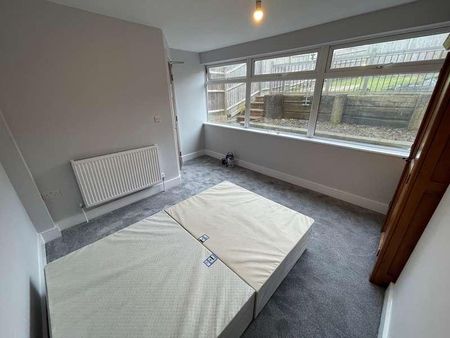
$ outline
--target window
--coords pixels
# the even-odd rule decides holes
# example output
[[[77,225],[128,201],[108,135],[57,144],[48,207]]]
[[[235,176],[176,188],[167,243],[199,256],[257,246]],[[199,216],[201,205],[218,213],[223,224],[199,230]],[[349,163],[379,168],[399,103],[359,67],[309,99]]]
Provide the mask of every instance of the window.
[[[318,136],[329,138],[405,149],[409,149],[415,138],[419,126],[437,80],[438,73],[415,73],[411,74],[398,74],[374,76],[346,77],[342,78],[326,79],[323,87],[315,133]]]
[[[249,126],[255,128],[266,129],[297,134],[306,134],[310,115],[313,94],[314,92],[315,79],[309,80],[272,81],[268,82],[256,82],[252,83],[252,90],[249,121]]]
[[[373,65],[379,65],[394,64],[410,62],[426,61],[443,59],[445,56],[445,51],[442,46],[448,34],[439,34],[435,35],[405,39],[364,45],[339,49],[335,49],[332,56],[331,69],[354,67],[359,67]]]
[[[280,55],[263,58],[249,58],[244,61],[207,67],[208,121],[247,128],[271,131],[281,134],[290,134],[329,139],[338,142],[363,144],[367,146],[398,149],[406,152],[412,145],[438,77],[446,52],[442,45],[449,34],[444,33],[425,36],[400,38],[394,40],[338,46],[324,46],[319,49],[301,53]]]
[[[244,124],[246,87],[246,83],[222,83],[210,83],[207,85],[208,105],[208,121],[210,122],[240,126]]]
[[[215,123],[239,126],[244,125],[244,121],[246,100],[246,85],[245,80],[247,69],[247,63],[240,62],[231,64],[207,67],[207,74],[208,78],[207,89],[208,121]]]
[[[239,63],[235,64],[227,65],[215,67],[208,67],[208,75],[209,79],[215,80],[226,79],[230,79],[241,78],[246,76],[246,63]]]
[[[289,73],[296,72],[311,71],[315,70],[316,66],[318,52],[312,53],[295,55],[259,60],[254,61],[254,75],[269,74]]]

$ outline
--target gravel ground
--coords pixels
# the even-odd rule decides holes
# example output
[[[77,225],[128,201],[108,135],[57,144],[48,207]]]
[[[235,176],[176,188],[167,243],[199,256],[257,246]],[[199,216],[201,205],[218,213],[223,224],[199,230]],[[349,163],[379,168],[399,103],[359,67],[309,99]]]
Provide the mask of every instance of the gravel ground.
[[[392,128],[363,125],[349,124],[342,123],[336,125],[329,122],[324,122],[318,121],[316,131],[319,132],[330,132],[340,134],[345,134],[349,135],[382,139],[400,141],[413,142],[417,132],[401,128]],[[306,129],[308,124],[308,120],[290,119],[273,119],[265,118],[262,123],[285,127],[302,128]]]

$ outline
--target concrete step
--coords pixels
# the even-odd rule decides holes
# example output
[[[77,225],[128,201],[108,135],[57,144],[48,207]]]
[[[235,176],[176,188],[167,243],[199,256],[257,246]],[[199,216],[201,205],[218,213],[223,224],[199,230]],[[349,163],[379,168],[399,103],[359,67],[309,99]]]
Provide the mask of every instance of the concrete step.
[[[264,108],[264,102],[251,102],[251,107],[258,108]]]
[[[264,97],[262,96],[257,96],[253,98],[253,102],[262,103],[264,103]]]
[[[250,111],[250,116],[263,116],[264,114],[264,110],[262,109],[253,109],[253,107]]]

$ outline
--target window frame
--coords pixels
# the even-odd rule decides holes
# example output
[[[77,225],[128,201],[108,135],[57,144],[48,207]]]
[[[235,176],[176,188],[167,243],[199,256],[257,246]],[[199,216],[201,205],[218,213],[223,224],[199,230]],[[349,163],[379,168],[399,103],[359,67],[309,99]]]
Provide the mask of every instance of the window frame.
[[[383,36],[383,37],[372,38],[360,40],[356,40],[351,42],[345,43],[330,44],[330,49],[328,57],[326,71],[332,73],[347,70],[352,71],[377,69],[390,68],[401,66],[398,68],[407,68],[413,66],[429,66],[436,65],[442,67],[444,59],[427,60],[421,61],[404,62],[379,65],[374,65],[338,68],[333,69],[331,66],[333,54],[335,50],[366,45],[388,42],[413,38],[442,34],[450,34],[450,27],[445,27],[445,28],[400,34]]]
[[[306,135],[292,136],[300,138],[315,139],[336,144],[346,145],[350,144],[365,149],[373,147],[379,150],[380,146],[367,143],[338,140],[315,135],[323,86],[326,79],[351,77],[419,73],[439,72],[445,59],[395,63],[380,65],[372,65],[356,67],[338,68],[331,68],[334,50],[345,48],[426,36],[440,34],[450,34],[450,26],[434,29],[407,33],[386,35],[381,37],[357,39],[349,42],[341,42],[325,44],[312,48],[300,48],[289,51],[269,53],[237,59],[227,62],[210,63],[205,65],[205,84],[206,98],[208,98],[207,91],[208,84],[217,83],[246,83],[244,127],[234,127],[232,128],[252,130],[256,129],[249,126],[250,117],[251,87],[252,83],[259,82],[315,79],[314,91]],[[308,71],[267,74],[254,74],[255,62],[280,57],[299,55],[317,52],[316,66],[314,70]],[[241,63],[246,63],[246,76],[229,79],[210,79],[208,73],[208,67],[217,67],[231,65]],[[403,150],[395,147],[384,147],[390,152],[400,152]],[[276,134],[285,136],[290,134],[282,132],[276,132]],[[269,130],[265,133],[273,133],[275,130]],[[208,122],[208,109],[206,117]],[[205,103],[208,108],[208,102]],[[217,123],[207,122],[213,124]]]
[[[313,48],[315,49],[310,49],[285,53],[279,53],[251,58],[251,69],[252,67],[251,76],[254,82],[258,82],[282,80],[295,80],[304,79],[304,77],[313,76],[316,74],[317,70],[320,48]],[[257,61],[261,61],[279,58],[284,57],[288,57],[298,55],[309,54],[317,53],[316,65],[314,70],[301,71],[293,72],[277,73],[265,74],[255,74],[255,64]]]
[[[228,62],[223,62],[216,64],[206,65],[205,68],[206,76],[206,80],[212,83],[213,82],[217,83],[236,82],[245,82],[246,76],[235,77],[226,79],[211,79],[210,76],[209,68],[221,67],[226,66],[230,66],[240,64],[246,64],[246,61],[240,60],[234,60],[236,61]]]

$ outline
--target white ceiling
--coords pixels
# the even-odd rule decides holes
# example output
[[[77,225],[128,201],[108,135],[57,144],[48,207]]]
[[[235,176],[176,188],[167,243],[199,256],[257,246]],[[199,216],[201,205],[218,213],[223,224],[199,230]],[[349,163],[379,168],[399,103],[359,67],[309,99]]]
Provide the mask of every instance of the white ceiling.
[[[413,1],[409,0],[263,0],[262,4],[265,9],[265,17],[263,23],[258,26],[252,23],[251,16],[255,6],[255,0],[51,0],[54,2],[117,18],[161,28],[171,48],[200,52],[275,35],[336,20],[393,6]]]

